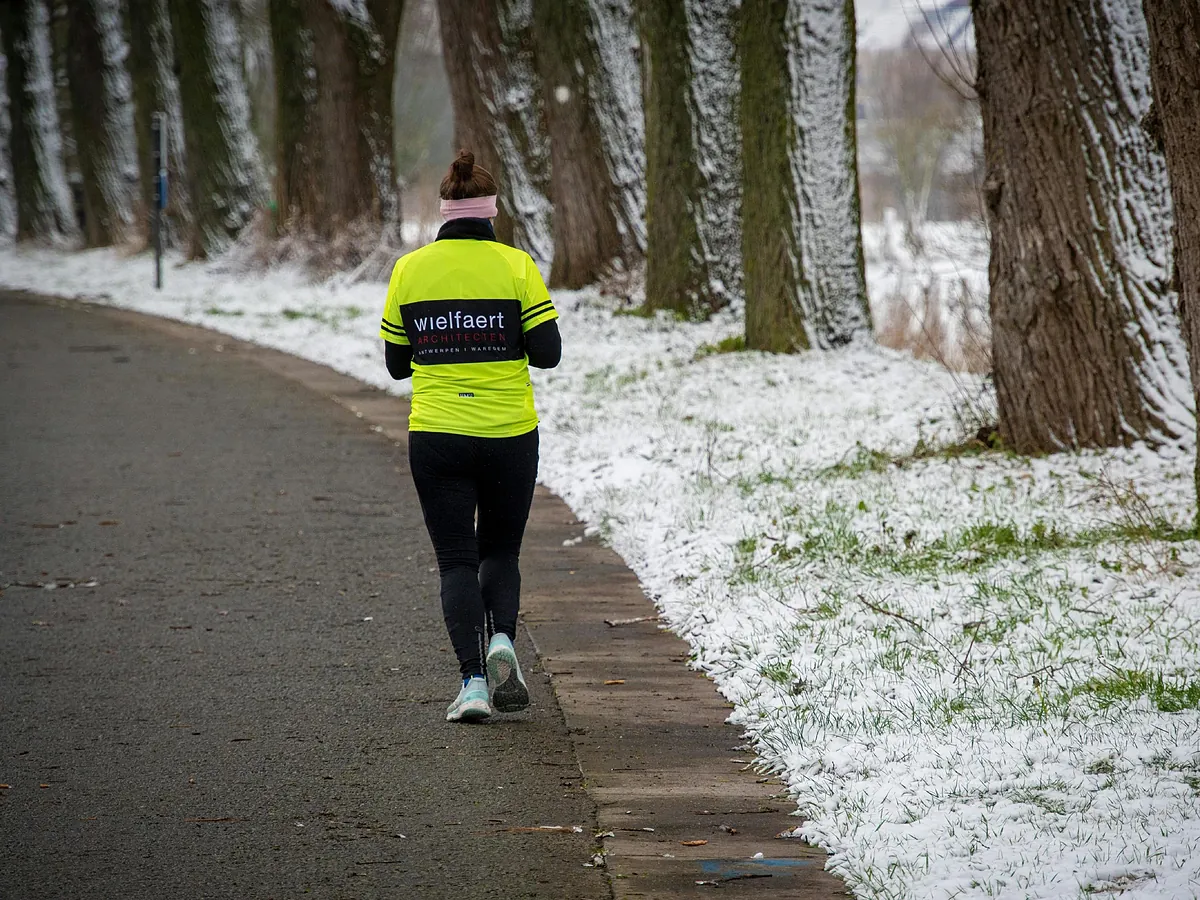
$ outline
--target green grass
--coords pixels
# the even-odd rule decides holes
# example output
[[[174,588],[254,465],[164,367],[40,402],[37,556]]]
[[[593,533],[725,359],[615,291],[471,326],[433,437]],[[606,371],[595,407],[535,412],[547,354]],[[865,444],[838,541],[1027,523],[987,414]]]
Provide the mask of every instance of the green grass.
[[[898,540],[873,541],[853,527],[856,512],[830,500],[819,513],[806,517],[799,507],[790,507],[775,525],[805,536],[801,542],[788,544],[765,537],[761,543],[778,563],[838,562],[870,572],[931,577],[944,573],[975,572],[1007,559],[1029,557],[1110,545],[1123,546],[1154,541],[1178,542],[1195,538],[1192,528],[1181,528],[1163,519],[1150,525],[1113,523],[1071,533],[1041,519],[1023,532],[1011,522],[984,521],[926,543],[918,543],[913,531]],[[873,456],[861,460],[863,466],[872,465]],[[860,502],[855,509],[866,513],[866,503]],[[1121,564],[1105,560],[1110,569]],[[885,535],[891,536],[885,523]]]
[[[205,314],[213,316],[219,316],[238,317],[246,315],[243,310],[226,310],[219,307],[213,306],[206,309]]]
[[[870,473],[881,473],[898,464],[895,458],[884,452],[866,446],[857,441],[854,450],[849,452],[838,462],[818,472],[818,477],[827,478],[855,478]]]
[[[703,344],[695,352],[693,359],[698,360],[713,355],[746,351],[745,335],[735,335],[723,339],[714,344]]]
[[[1132,669],[1115,671],[1107,677],[1090,679],[1070,691],[1071,697],[1088,697],[1102,709],[1113,706],[1131,704],[1145,697],[1161,712],[1171,713],[1200,708],[1200,679],[1167,679],[1162,673]]]

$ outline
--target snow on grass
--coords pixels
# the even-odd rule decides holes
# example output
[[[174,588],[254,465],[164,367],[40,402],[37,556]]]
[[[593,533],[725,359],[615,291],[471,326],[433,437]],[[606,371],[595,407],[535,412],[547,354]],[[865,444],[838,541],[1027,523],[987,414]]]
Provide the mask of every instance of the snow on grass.
[[[982,381],[872,345],[796,356],[715,352],[739,327],[731,314],[697,325],[618,314],[596,292],[557,292],[566,346],[560,369],[534,373],[542,419],[542,479],[627,560],[674,630],[691,642],[695,661],[736,705],[731,719],[753,736],[762,766],[784,777],[804,819],[799,833],[833,852],[829,865],[863,898],[1196,897],[1200,891],[1200,547],[1187,531],[1194,503],[1191,448],[1131,449],[1026,458],[959,444],[962,397],[986,390]],[[224,276],[197,264],[168,267],[165,292],[153,292],[151,261],[100,251],[74,255],[0,250],[0,283],[116,304],[197,323],[313,359],[390,390],[376,333],[384,286],[321,287],[288,274]]]

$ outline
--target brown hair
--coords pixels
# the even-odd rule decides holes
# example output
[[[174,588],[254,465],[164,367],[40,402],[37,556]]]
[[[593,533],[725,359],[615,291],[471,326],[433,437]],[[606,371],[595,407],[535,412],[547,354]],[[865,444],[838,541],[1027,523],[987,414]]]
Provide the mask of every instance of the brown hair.
[[[491,174],[481,166],[475,165],[473,152],[461,148],[456,159],[451,164],[448,172],[440,184],[440,197],[444,200],[457,200],[496,195],[498,190],[495,180]]]

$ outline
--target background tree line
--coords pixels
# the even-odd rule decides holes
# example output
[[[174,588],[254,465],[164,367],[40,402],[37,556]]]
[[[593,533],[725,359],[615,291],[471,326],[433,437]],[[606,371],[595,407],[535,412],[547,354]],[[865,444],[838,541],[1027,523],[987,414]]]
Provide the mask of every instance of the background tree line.
[[[454,113],[455,144],[470,147],[503,185],[497,232],[547,266],[552,286],[576,287],[622,272],[645,278],[645,308],[696,318],[744,301],[746,347],[783,352],[843,345],[870,334],[861,234],[854,0],[439,0],[436,24]],[[976,49],[965,77],[984,123],[982,205],[990,232],[990,300],[999,439],[1019,451],[1194,440],[1200,342],[1200,58],[1197,4],[1155,0],[970,0]],[[15,0],[0,5],[18,239],[103,245],[143,240],[151,190],[149,123],[153,111],[166,111],[171,140],[172,222],[192,256],[220,254],[257,214],[273,241],[349,246],[348,264],[378,248],[394,256],[402,217],[393,109],[425,88],[416,78],[397,78],[398,46],[421,52],[406,3],[384,0]],[[938,152],[962,108],[954,105],[919,127],[883,129],[884,138],[918,162]],[[897,165],[906,219],[916,237],[929,199],[928,164]],[[247,83],[247,34],[256,27],[270,37],[269,96],[255,98]],[[68,166],[82,175],[75,199],[65,174]],[[266,108],[269,128],[250,127]]]

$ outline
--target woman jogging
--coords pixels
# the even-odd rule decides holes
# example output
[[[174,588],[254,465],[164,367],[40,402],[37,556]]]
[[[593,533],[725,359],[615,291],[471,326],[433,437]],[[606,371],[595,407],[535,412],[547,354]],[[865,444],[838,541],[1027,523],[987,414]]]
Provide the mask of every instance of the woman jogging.
[[[528,707],[528,693],[514,649],[520,592],[519,553],[534,490],[538,464],[538,425],[528,367],[554,368],[562,356],[557,314],[538,270],[527,253],[497,242],[491,221],[497,214],[497,186],[491,174],[475,164],[472,152],[461,150],[440,186],[441,212],[446,221],[434,242],[401,258],[392,272],[381,328],[388,371],[395,380],[412,376],[409,454],[411,471],[440,569],[442,611],[459,663],[463,686],[447,712],[447,721],[475,721]]]

